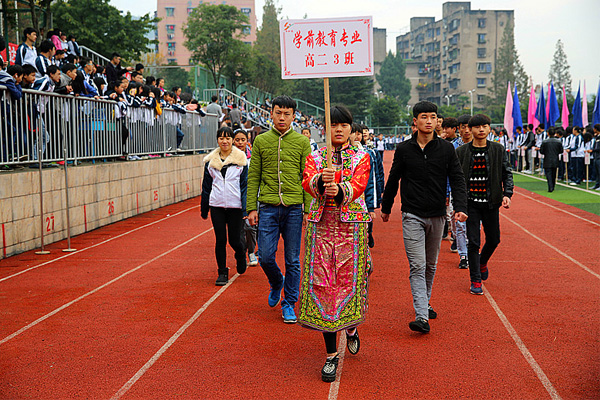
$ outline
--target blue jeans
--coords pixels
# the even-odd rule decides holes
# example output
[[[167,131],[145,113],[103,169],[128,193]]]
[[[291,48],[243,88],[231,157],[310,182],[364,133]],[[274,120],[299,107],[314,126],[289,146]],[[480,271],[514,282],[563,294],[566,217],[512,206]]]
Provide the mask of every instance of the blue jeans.
[[[282,304],[294,307],[299,295],[300,273],[300,256],[303,218],[303,204],[289,206],[261,204],[259,210],[258,237],[258,254],[260,264],[268,279],[271,289],[281,289],[283,281],[283,275],[276,261],[276,254],[280,236],[284,239],[285,273],[284,297]]]

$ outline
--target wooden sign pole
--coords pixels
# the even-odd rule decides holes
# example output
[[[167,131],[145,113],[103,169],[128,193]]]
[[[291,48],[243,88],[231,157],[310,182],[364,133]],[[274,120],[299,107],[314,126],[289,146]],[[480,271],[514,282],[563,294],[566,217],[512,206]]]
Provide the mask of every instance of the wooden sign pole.
[[[326,167],[331,168],[332,166],[332,152],[331,129],[330,106],[329,83],[329,78],[325,77],[324,80],[324,90],[325,122],[325,128],[327,151],[327,163]]]

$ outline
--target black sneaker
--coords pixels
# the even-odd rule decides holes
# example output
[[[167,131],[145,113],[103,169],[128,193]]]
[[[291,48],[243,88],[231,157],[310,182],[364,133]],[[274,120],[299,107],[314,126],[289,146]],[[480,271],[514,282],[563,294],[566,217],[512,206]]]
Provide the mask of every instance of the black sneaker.
[[[458,252],[457,247],[456,239],[454,239],[451,244],[450,248],[451,252],[456,253]]]
[[[374,246],[374,239],[372,233],[369,232],[368,235],[368,244],[369,248],[373,248]]]
[[[461,257],[458,268],[461,269],[468,269],[469,264],[468,263],[468,259],[465,257]]]
[[[325,382],[334,382],[336,378],[337,369],[339,358],[336,354],[336,356],[330,359],[328,358],[325,363],[321,371],[322,375],[322,380]]]
[[[226,273],[219,273],[218,277],[215,284],[217,286],[225,286],[228,282],[228,274]]]
[[[348,335],[347,331],[346,334],[347,346],[349,353],[354,355],[358,353],[360,349],[360,341],[358,333],[358,332],[357,328],[354,334],[355,335]]]
[[[409,323],[409,328],[413,331],[424,333],[429,333],[430,331],[430,326],[427,320],[426,320],[422,318],[418,318],[414,321]]]
[[[437,317],[437,312],[435,312],[433,308],[429,305],[428,306],[428,313],[429,319],[436,319]]]

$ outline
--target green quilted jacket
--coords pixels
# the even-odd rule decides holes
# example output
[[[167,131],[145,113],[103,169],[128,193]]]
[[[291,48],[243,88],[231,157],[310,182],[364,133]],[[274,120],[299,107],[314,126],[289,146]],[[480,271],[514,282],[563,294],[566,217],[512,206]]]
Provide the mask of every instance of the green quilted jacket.
[[[304,211],[308,212],[312,197],[302,188],[302,177],[306,159],[311,151],[309,139],[290,128],[286,133],[282,134],[272,127],[270,130],[257,136],[254,141],[248,175],[247,198],[247,212],[256,211],[258,206],[257,202],[274,205],[283,205],[287,206],[300,204],[304,204]]]

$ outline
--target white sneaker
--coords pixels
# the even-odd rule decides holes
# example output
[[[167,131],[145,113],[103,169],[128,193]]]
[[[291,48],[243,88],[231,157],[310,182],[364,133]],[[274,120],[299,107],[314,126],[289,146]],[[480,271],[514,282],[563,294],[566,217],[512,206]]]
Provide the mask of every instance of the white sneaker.
[[[569,185],[573,186],[577,186],[578,184],[574,182],[570,182]]]
[[[248,257],[249,258],[249,262],[248,265],[250,266],[254,266],[258,265],[258,261],[256,255],[254,253],[250,253]]]

